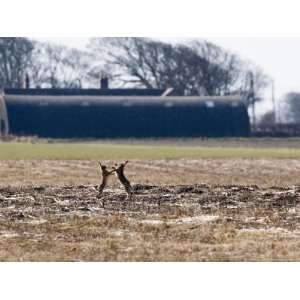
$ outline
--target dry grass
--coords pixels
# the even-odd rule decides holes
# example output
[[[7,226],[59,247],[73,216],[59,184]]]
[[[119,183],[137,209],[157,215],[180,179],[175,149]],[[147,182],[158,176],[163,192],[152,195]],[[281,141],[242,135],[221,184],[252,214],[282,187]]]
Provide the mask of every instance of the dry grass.
[[[274,186],[288,186],[300,184],[300,160],[295,160],[243,159],[231,160],[217,159],[219,160],[208,159],[190,160],[182,159],[180,160],[159,160],[151,161],[131,160],[126,171],[130,179],[136,183],[147,184],[164,185],[197,184],[202,183],[224,185],[238,184],[241,185],[258,185],[263,187]],[[88,160],[74,161],[66,161],[60,160],[56,161],[40,160],[19,160],[17,161],[9,160],[7,161],[0,161],[0,186],[15,185],[13,186],[34,185],[71,185],[90,184],[95,185],[100,183],[100,175],[97,162]],[[111,187],[119,187],[118,183],[114,178],[111,181]],[[115,161],[107,161],[106,159],[105,164],[112,165]]]

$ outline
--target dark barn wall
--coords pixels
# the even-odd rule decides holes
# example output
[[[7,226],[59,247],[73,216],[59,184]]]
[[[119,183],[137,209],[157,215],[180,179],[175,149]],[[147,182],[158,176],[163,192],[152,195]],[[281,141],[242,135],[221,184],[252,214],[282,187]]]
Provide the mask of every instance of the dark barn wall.
[[[240,103],[236,105],[216,101],[214,107],[209,107],[203,102],[192,102],[176,101],[171,105],[166,104],[166,101],[132,101],[131,103],[126,100],[111,101],[107,98],[105,102],[95,99],[91,102],[91,97],[75,101],[73,97],[64,97],[64,101],[52,97],[49,102],[44,99],[40,101],[18,98],[17,100],[7,95],[6,100],[11,133],[17,135],[37,135],[41,137],[64,138],[100,138],[153,137],[231,137],[248,136],[250,130],[248,114],[245,106]]]

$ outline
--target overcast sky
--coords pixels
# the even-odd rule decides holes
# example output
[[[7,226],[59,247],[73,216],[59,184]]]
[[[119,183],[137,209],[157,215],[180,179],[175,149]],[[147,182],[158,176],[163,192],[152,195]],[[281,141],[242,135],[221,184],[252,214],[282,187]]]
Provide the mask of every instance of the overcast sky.
[[[219,45],[240,55],[242,58],[249,59],[264,69],[275,81],[276,96],[279,100],[286,93],[290,91],[296,91],[300,92],[300,77],[298,73],[300,69],[300,60],[299,56],[300,52],[300,38],[209,38],[206,39]],[[84,48],[88,42],[88,38],[40,38],[40,40],[46,40],[74,47]],[[270,88],[266,93],[267,100],[264,106],[269,107],[271,102],[271,92]],[[183,40],[183,38],[161,38],[159,39],[171,41]]]

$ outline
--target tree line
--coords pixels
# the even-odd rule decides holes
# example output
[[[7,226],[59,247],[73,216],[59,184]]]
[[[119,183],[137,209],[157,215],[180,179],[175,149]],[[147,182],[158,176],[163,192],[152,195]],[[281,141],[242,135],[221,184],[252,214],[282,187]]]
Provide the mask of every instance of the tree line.
[[[0,42],[0,88],[24,88],[24,77],[28,74],[32,88],[75,88],[98,87],[100,78],[104,76],[108,76],[113,87],[167,88],[172,87],[178,95],[218,95],[239,94],[252,95],[247,104],[260,100],[263,91],[269,83],[269,77],[262,69],[253,63],[245,60],[235,54],[207,41],[197,39],[175,44],[147,38],[120,37],[108,38],[94,38],[90,40],[86,50],[81,50],[53,44],[41,42],[26,38],[14,37],[1,37]]]

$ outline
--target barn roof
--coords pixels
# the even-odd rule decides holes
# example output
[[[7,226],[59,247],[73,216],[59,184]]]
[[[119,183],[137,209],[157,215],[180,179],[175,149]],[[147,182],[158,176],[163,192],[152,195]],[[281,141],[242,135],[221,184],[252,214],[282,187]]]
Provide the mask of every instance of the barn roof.
[[[198,106],[205,105],[208,107],[213,107],[217,105],[231,105],[235,106],[244,104],[240,96],[207,96],[203,97],[197,96],[170,96],[164,97],[142,96],[77,96],[79,95],[66,96],[33,95],[18,95],[6,94],[5,97],[7,104],[22,104],[49,105],[72,105],[91,106],[89,105],[98,106],[111,106],[115,105],[132,106],[147,106],[160,105],[168,107],[177,106],[185,106],[189,105]]]
[[[115,89],[102,89],[104,88],[98,89],[58,89],[54,88],[48,89],[17,89],[9,88],[4,90],[6,95],[33,95],[66,96],[77,96],[75,95],[82,96],[160,96],[166,91],[163,89],[145,89],[129,88],[123,89],[119,88]]]

